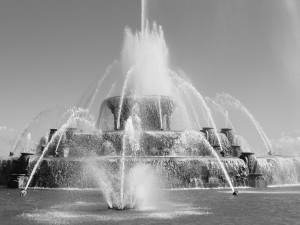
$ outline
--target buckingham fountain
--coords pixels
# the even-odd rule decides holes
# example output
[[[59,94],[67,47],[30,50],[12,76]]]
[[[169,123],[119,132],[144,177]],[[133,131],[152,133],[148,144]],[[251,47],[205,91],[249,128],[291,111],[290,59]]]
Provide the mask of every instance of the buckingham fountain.
[[[88,102],[88,107],[70,109],[67,121],[58,129],[51,129],[47,136],[40,139],[35,151],[21,153],[21,157],[14,157],[12,151],[11,156],[0,160],[0,182],[10,187],[23,188],[23,195],[29,187],[68,188],[100,188],[110,208],[122,209],[136,207],[150,201],[153,190],[179,188],[201,188],[230,187],[235,194],[234,188],[246,186],[261,188],[267,187],[267,185],[297,183],[300,179],[300,163],[297,158],[274,156],[266,135],[260,130],[269,154],[263,157],[258,157],[244,145],[240,137],[233,128],[224,127],[218,130],[206,99],[188,82],[171,69],[168,62],[168,52],[161,27],[154,23],[151,27],[142,14],[142,30],[134,34],[127,28],[122,55],[122,76],[116,79],[124,81],[119,95],[106,97],[102,102],[95,102],[97,93],[103,85],[114,87],[115,84],[104,83],[110,72],[109,68],[98,84]],[[100,107],[96,121],[90,114],[90,107],[94,104]],[[205,128],[199,125],[202,118],[205,122]]]

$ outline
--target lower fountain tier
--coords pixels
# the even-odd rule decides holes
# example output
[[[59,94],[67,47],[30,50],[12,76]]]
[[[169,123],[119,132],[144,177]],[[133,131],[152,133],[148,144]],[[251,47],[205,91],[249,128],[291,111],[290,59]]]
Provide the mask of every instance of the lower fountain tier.
[[[108,132],[103,132],[100,134],[96,134],[74,133],[71,138],[64,140],[60,146],[57,152],[55,152],[57,146],[53,145],[49,151],[47,151],[47,155],[51,155],[53,156],[57,154],[63,157],[81,157],[93,155],[95,154],[99,156],[114,155],[120,155],[124,148],[126,156],[134,155],[137,156],[164,156],[168,155],[191,156],[212,156],[212,146],[218,142],[216,138],[214,142],[209,143],[202,132],[192,131],[145,131],[137,132],[132,136],[126,134],[122,131],[110,131]],[[238,152],[242,149],[237,149],[232,147],[225,135],[221,134],[221,139],[223,155],[230,156],[239,156]],[[219,153],[221,152],[221,148],[214,149]]]
[[[31,187],[68,188],[99,188],[99,180],[109,177],[116,177],[120,172],[120,167],[121,157],[115,156],[105,156],[101,157],[67,158],[59,158],[51,157],[43,159],[39,168],[34,176],[30,185]],[[226,182],[225,177],[216,158],[208,157],[127,157],[125,161],[125,169],[129,170],[137,165],[150,166],[155,173],[162,187],[167,188],[223,187],[228,185]],[[261,173],[263,179],[267,181],[268,185],[273,184],[285,184],[294,183],[300,179],[300,161],[293,158],[272,157],[270,158],[258,158],[255,173]],[[236,158],[222,158],[221,160],[229,174],[234,186],[249,186],[249,169],[243,160]],[[1,185],[7,184],[10,178],[10,174],[14,174],[17,167],[17,161],[10,158],[0,160],[0,177]],[[32,156],[28,168],[30,174],[37,159]]]

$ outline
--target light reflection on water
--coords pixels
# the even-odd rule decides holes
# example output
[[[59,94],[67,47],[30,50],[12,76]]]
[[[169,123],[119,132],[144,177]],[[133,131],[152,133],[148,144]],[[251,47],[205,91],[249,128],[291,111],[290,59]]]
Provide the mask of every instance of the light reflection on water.
[[[239,189],[239,196],[233,197],[228,189],[204,190],[199,189],[187,190],[163,191],[163,197],[157,208],[150,208],[142,210],[137,209],[121,211],[109,210],[99,191],[100,190],[74,190],[70,191],[62,190],[46,190],[42,189],[36,190],[29,190],[26,197],[19,197],[19,190],[0,188],[0,211],[1,225],[20,224],[88,224],[151,224],[155,223],[160,224],[193,224],[197,223],[206,224],[299,224],[299,218],[300,186],[292,186],[290,187],[260,189]]]

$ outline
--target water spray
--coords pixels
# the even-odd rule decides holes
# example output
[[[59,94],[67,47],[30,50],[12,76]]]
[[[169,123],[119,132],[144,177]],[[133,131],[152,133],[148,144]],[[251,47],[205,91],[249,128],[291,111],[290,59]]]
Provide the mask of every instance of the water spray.
[[[179,83],[181,88],[187,88],[193,92],[199,99],[202,103],[205,108],[209,119],[213,126],[216,137],[221,149],[221,151],[223,151],[221,141],[217,133],[216,126],[211,114],[211,112],[204,99],[201,94],[197,91],[191,83],[189,83],[182,78],[178,76],[176,72],[169,69],[170,74],[172,75],[175,80]],[[229,185],[233,192],[234,192],[234,188],[230,178],[226,170],[224,165],[217,154],[213,148],[212,152],[213,154],[216,158],[224,174]]]
[[[274,152],[273,148],[269,139],[265,133],[261,126],[258,122],[250,112],[240,101],[236,99],[232,96],[228,94],[217,94],[216,99],[218,101],[223,104],[226,103],[239,109],[245,113],[249,118],[257,130],[268,152],[268,154],[272,154]]]
[[[133,65],[127,72],[125,78],[124,84],[122,90],[121,98],[120,103],[118,114],[117,123],[117,130],[121,129],[120,128],[120,119],[123,105],[124,97],[126,91],[128,80],[130,79],[131,75],[133,72],[136,66],[137,65]]]
[[[98,93],[101,86],[101,85],[108,75],[112,69],[114,65],[119,61],[115,60],[114,60],[112,64],[111,64],[106,68],[105,72],[101,78],[98,82],[96,87],[92,95],[87,107],[88,112],[90,111],[94,101]]]
[[[47,144],[40,157],[36,163],[33,169],[25,187],[21,192],[20,194],[21,196],[25,196],[27,194],[27,190],[32,180],[34,175],[44,156],[50,147],[55,141],[56,137],[58,137],[58,135],[60,135],[62,136],[64,131],[69,127],[72,122],[77,122],[84,119],[81,118],[81,114],[83,110],[84,109],[79,109],[74,111],[73,112],[72,114],[66,123],[56,132],[52,135],[51,139]],[[90,127],[91,126],[93,125],[89,123]],[[79,116],[75,116],[78,114],[79,112]]]
[[[231,121],[229,117],[229,114],[227,110],[222,106],[214,100],[213,99],[209,97],[205,97],[205,100],[214,105],[219,112],[221,112],[225,119],[225,126],[226,128],[230,126],[233,130],[234,131],[236,131],[235,127],[234,127],[232,122]]]
[[[142,35],[144,34],[146,22],[146,13],[147,1],[145,0],[141,0],[141,31]]]
[[[27,125],[24,129],[19,135],[18,138],[15,143],[11,151],[10,152],[9,156],[13,156],[16,150],[20,145],[22,139],[34,124],[40,121],[43,116],[44,116],[51,113],[55,109],[51,108],[42,111],[35,116]]]

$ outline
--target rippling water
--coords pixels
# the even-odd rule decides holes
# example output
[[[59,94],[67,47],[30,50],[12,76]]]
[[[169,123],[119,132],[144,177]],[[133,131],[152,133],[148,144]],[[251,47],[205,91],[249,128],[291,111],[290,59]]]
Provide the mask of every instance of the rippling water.
[[[288,187],[276,187],[258,190],[259,189],[240,189],[238,196],[234,197],[228,189],[213,189],[165,190],[156,207],[150,208],[120,211],[113,210],[109,210],[99,190],[66,190],[36,189],[28,190],[27,197],[19,197],[19,190],[13,189],[0,188],[0,224],[3,225],[17,224],[21,225],[26,224],[83,224],[87,225],[92,224],[203,224],[220,224],[224,225],[235,224],[300,224],[300,185]]]

